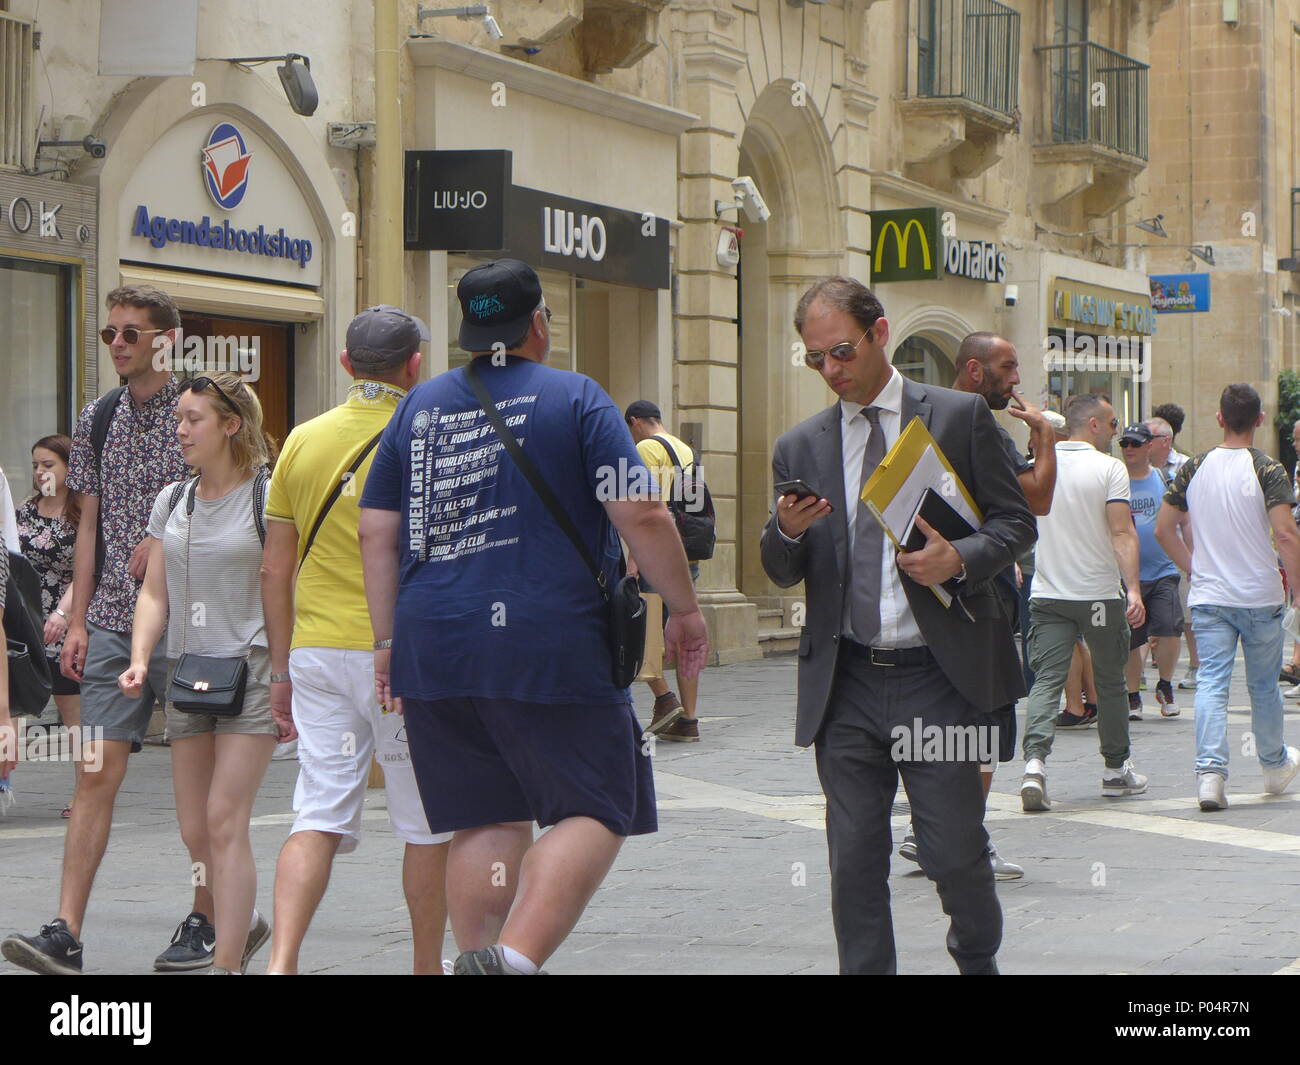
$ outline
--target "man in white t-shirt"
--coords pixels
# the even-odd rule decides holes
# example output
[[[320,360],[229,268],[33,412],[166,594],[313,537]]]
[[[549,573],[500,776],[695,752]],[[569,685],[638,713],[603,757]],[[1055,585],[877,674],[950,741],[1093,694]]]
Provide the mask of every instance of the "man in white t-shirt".
[[[1029,665],[1036,675],[1029,697],[1023,746],[1026,765],[1020,792],[1024,811],[1050,810],[1045,763],[1053,745],[1059,703],[1077,638],[1083,636],[1092,655],[1097,692],[1100,747],[1105,763],[1101,793],[1107,797],[1139,794],[1147,788],[1147,778],[1135,772],[1129,754],[1128,700],[1124,683],[1131,625],[1140,626],[1146,618],[1140,594],[1138,538],[1131,517],[1129,477],[1122,462],[1106,454],[1119,424],[1107,396],[1089,394],[1072,397],[1064,408],[1070,438],[1056,444],[1057,480],[1050,514],[1040,517],[1034,581],[1030,602]],[[1121,589],[1121,574],[1128,590]]]
[[[1224,444],[1185,463],[1167,492],[1157,520],[1156,537],[1175,564],[1191,573],[1190,601],[1201,659],[1195,701],[1197,797],[1201,811],[1219,810],[1228,806],[1225,791],[1229,753],[1226,725],[1227,700],[1238,639],[1242,647],[1251,701],[1251,727],[1267,793],[1281,794],[1300,770],[1300,750],[1283,743],[1283,704],[1277,681],[1282,659],[1285,596],[1278,569],[1279,553],[1292,588],[1300,587],[1300,536],[1290,509],[1296,501],[1284,466],[1253,447],[1255,430],[1264,421],[1260,396],[1250,384],[1231,384],[1222,392],[1217,420],[1224,431]],[[1189,513],[1195,549],[1190,553],[1175,531],[1181,512]]]

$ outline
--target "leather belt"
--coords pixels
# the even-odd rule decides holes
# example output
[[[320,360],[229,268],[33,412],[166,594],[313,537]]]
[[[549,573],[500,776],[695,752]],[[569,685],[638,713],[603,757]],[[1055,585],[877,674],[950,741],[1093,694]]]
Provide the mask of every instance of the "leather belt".
[[[844,637],[841,641],[853,655],[866,661],[871,665],[883,667],[918,666],[932,664],[935,660],[929,648],[925,646],[898,649],[892,648],[867,647]]]

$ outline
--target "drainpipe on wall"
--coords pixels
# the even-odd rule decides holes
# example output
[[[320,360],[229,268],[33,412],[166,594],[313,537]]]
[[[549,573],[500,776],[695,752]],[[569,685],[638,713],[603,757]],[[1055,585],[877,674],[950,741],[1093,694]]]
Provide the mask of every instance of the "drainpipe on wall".
[[[374,162],[373,212],[368,229],[370,273],[367,295],[369,304],[385,303],[404,306],[402,215],[402,137],[399,86],[398,0],[375,0],[374,49],[376,140]]]

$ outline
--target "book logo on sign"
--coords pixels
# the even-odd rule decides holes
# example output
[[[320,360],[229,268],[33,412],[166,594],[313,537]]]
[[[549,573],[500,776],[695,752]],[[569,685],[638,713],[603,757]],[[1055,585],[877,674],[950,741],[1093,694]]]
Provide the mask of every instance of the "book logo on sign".
[[[231,210],[241,202],[247,190],[249,165],[252,157],[241,133],[231,122],[221,122],[213,128],[201,153],[200,159],[205,185],[213,201],[223,210]]]

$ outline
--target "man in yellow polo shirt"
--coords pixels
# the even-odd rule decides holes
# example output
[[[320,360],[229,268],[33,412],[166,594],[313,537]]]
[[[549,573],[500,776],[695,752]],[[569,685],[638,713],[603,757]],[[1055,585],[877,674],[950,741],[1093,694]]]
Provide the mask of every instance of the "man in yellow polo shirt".
[[[450,834],[430,834],[411,764],[402,716],[376,703],[373,664],[373,634],[366,601],[358,538],[359,502],[378,439],[406,392],[416,383],[427,326],[394,306],[376,306],[360,312],[349,326],[341,364],[355,380],[343,404],[293,429],[277,462],[268,497],[262,591],[271,661],[272,709],[278,721],[291,718],[298,730],[300,771],[293,800],[297,818],[277,862],[271,973],[296,973],[300,946],[326,888],[335,854],[352,852],[359,842],[363,806],[372,754],[384,770],[388,812],[396,836],[406,842],[403,882],[412,923],[415,974],[439,974],[446,918],[445,871]]]
[[[681,439],[665,431],[660,408],[649,400],[637,400],[626,409],[625,418],[640,457],[654,475],[660,489],[659,499],[667,501],[671,497],[678,469],[690,466],[695,460],[694,451]],[[651,723],[646,730],[661,740],[675,742],[694,742],[699,740],[699,728],[696,715],[699,677],[686,678],[679,673],[677,678],[681,696],[669,689],[665,680],[660,678],[647,681],[656,698]],[[693,581],[698,578],[700,564],[691,561],[690,570]],[[636,561],[629,556],[629,574],[638,575]],[[655,591],[641,578],[642,593]],[[667,624],[668,610],[665,604],[663,619]]]

